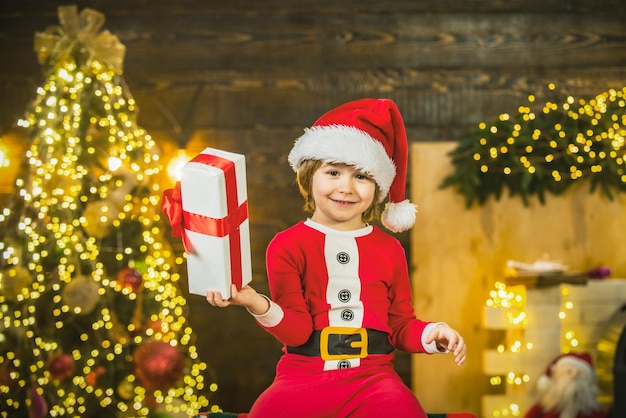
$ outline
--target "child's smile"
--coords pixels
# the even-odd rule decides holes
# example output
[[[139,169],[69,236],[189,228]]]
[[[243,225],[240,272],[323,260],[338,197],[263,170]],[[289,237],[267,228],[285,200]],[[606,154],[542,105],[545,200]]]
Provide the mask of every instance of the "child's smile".
[[[323,163],[313,176],[312,187],[312,193],[315,204],[315,209],[312,219],[317,222],[336,229],[345,230],[351,230],[363,227],[362,214],[369,208],[373,201],[375,192],[376,184],[371,177],[352,166],[340,164],[333,164]]]

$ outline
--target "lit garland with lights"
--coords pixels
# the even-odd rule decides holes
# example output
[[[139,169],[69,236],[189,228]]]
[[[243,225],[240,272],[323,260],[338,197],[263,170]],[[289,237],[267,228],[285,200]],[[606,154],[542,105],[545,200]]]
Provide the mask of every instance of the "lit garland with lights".
[[[205,379],[210,367],[199,359],[192,331],[186,320],[186,301],[176,284],[180,277],[176,270],[184,261],[175,257],[168,241],[160,210],[160,193],[157,177],[161,170],[158,151],[153,139],[136,124],[136,106],[123,84],[121,67],[124,49],[115,36],[105,32],[97,34],[105,18],[92,8],[78,13],[75,6],[59,7],[61,26],[37,34],[36,46],[47,76],[20,125],[26,128],[31,142],[17,181],[13,204],[0,212],[0,417],[141,417],[156,413],[194,415],[209,405],[209,396],[217,387]]]
[[[615,191],[626,192],[626,155],[624,139],[626,135],[626,87],[619,89],[611,89],[588,99],[567,97],[561,102],[549,101],[537,107],[535,95],[528,96],[528,104],[519,106],[515,115],[501,114],[496,122],[490,125],[483,122],[449,154],[456,170],[441,183],[441,188],[453,187],[465,197],[466,206],[470,207],[475,203],[482,205],[491,197],[499,199],[507,188],[511,196],[518,195],[527,206],[530,196],[537,196],[542,204],[546,194],[560,195],[577,180],[588,178],[592,192],[598,189],[609,198],[613,198]],[[555,91],[555,85],[549,84],[549,91]]]

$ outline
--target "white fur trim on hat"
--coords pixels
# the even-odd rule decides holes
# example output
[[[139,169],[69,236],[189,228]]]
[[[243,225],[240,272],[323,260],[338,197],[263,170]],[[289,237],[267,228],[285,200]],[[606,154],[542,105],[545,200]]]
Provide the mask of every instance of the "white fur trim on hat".
[[[416,204],[411,203],[408,199],[401,202],[394,203],[390,202],[387,203],[381,217],[381,221],[386,228],[393,232],[402,232],[411,228],[415,222],[417,210]]]
[[[563,354],[554,359],[548,366],[546,371],[537,379],[537,388],[539,392],[544,392],[549,388],[553,375],[555,369],[562,366],[567,366],[574,367],[584,373],[585,379],[590,382],[595,382],[595,375],[591,361],[591,357],[585,353],[577,354],[579,353],[570,353],[568,354]]]
[[[291,167],[296,171],[305,160],[318,160],[328,163],[342,163],[354,166],[372,177],[380,189],[380,203],[386,198],[396,173],[396,168],[394,162],[388,155],[383,145],[365,132],[354,127],[343,125],[329,125],[325,126],[316,126],[305,129],[305,133],[297,139],[288,157]]]
[[[557,361],[553,367],[567,364],[577,368],[581,370],[586,373],[588,379],[593,379],[595,375],[592,366],[589,362],[582,359],[573,355],[565,355],[557,360]]]

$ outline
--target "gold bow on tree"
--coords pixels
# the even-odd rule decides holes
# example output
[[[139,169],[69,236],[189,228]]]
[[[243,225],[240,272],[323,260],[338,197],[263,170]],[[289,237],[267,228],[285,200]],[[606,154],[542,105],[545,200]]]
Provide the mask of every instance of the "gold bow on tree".
[[[60,25],[47,28],[45,32],[36,32],[35,37],[34,51],[38,53],[38,59],[41,64],[47,63],[53,65],[58,62],[67,61],[73,54],[77,54],[75,60],[78,65],[83,58],[85,65],[99,69],[121,72],[125,53],[125,47],[118,38],[107,30],[98,33],[105,21],[104,14],[94,9],[86,8],[79,13],[76,5],[60,6],[58,10]]]

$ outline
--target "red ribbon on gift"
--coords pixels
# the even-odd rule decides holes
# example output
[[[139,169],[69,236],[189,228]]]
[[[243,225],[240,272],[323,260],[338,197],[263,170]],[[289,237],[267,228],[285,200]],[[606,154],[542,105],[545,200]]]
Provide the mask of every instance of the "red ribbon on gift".
[[[238,256],[241,252],[241,240],[239,227],[248,217],[248,207],[247,200],[239,205],[238,200],[235,165],[232,161],[214,155],[200,154],[190,161],[216,167],[223,171],[225,180],[226,192],[227,215],[223,218],[214,218],[189,212],[183,209],[181,187],[180,182],[176,183],[175,188],[166,190],[163,196],[162,208],[172,227],[172,235],[182,237],[183,244],[186,252],[190,253],[194,252],[186,230],[217,237],[229,236],[230,257],[232,281],[239,289],[242,285],[242,265],[241,260]]]

